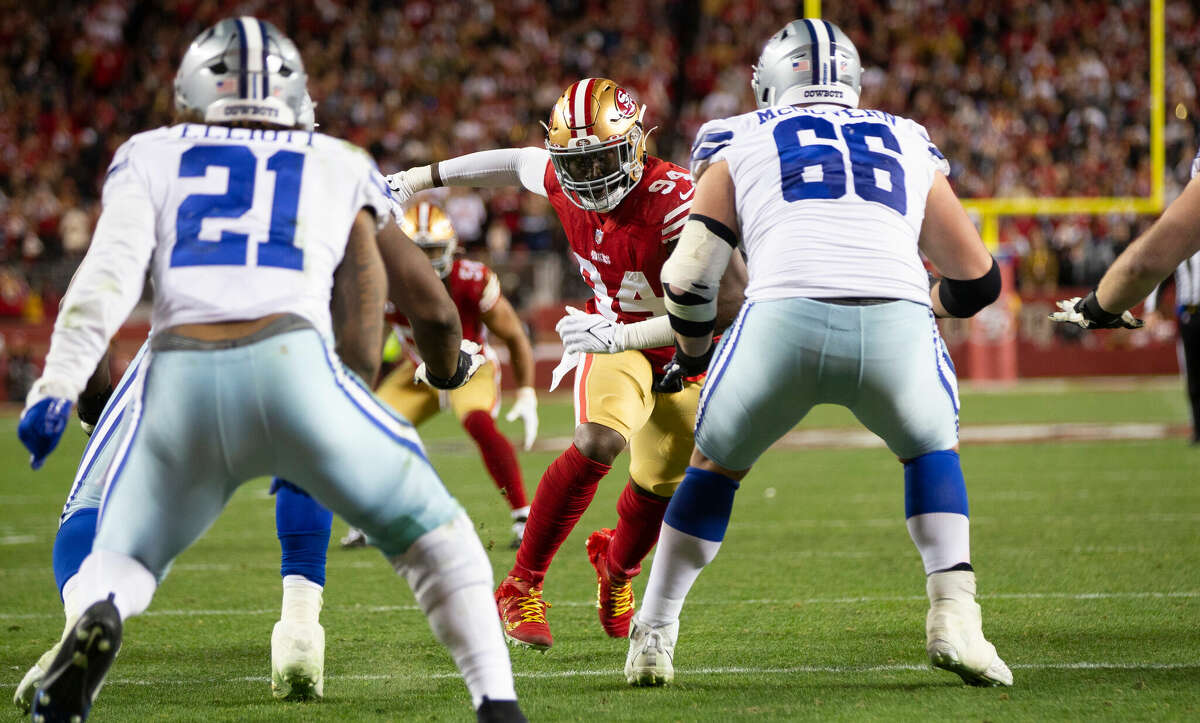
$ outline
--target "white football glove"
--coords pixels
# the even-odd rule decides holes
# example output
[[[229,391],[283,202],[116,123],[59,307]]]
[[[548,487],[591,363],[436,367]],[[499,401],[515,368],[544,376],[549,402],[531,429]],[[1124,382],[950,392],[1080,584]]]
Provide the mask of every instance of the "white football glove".
[[[625,341],[624,324],[612,321],[598,314],[589,314],[570,305],[565,308],[567,314],[557,322],[555,329],[562,339],[564,348],[567,353],[616,353],[626,350]]]
[[[1118,317],[1110,321],[1101,321],[1094,318],[1090,315],[1085,305],[1086,299],[1082,297],[1075,297],[1066,300],[1058,301],[1057,305],[1060,310],[1049,315],[1050,320],[1065,323],[1073,323],[1085,329],[1105,329],[1118,328],[1135,329],[1140,328],[1144,325],[1143,321],[1134,317],[1130,311],[1125,311]]]
[[[459,373],[457,369],[455,375],[448,381],[455,382],[446,386],[439,386],[430,380],[426,363],[422,362],[414,373],[414,383],[426,384],[433,388],[448,390],[458,388],[466,384],[483,364],[487,363],[487,359],[480,353],[481,345],[465,339],[461,342],[459,369],[466,365],[465,372],[461,379],[455,379]]]
[[[530,450],[537,436],[539,425],[539,421],[537,413],[537,400],[534,388],[526,386],[518,389],[516,393],[516,400],[505,417],[506,421],[512,422],[518,419],[522,420],[524,431],[524,450]]]
[[[404,204],[416,193],[433,187],[431,166],[423,166],[405,170],[385,177],[386,182],[394,194],[398,203]]]

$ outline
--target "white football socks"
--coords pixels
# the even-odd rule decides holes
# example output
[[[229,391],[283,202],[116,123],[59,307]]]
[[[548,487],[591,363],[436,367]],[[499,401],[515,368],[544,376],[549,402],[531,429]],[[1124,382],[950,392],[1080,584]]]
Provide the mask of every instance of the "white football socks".
[[[923,561],[924,569],[927,575],[940,570],[946,570],[961,563],[970,563],[969,517],[956,513],[939,512],[915,515],[907,519],[906,523],[910,536],[918,549]]]
[[[677,621],[687,595],[703,568],[715,558],[721,546],[721,542],[709,541],[680,531],[664,523],[661,530],[642,603],[637,615],[638,620],[650,626],[661,626]]]
[[[446,646],[460,671],[471,695],[473,707],[478,708],[485,696],[492,700],[516,700],[511,665],[492,594],[493,579],[491,565],[470,521],[464,513],[454,520],[423,535],[404,553],[391,559],[393,566],[408,582],[436,637]]]
[[[157,581],[154,575],[137,560],[125,554],[113,551],[94,549],[84,560],[76,577],[79,581],[78,595],[79,615],[92,604],[113,595],[113,599],[122,620],[138,615],[145,611],[152,599],[157,587]]]
[[[282,583],[283,591],[282,600],[281,621],[291,622],[318,623],[323,600],[323,586],[317,584],[300,575],[289,575],[284,577]]]

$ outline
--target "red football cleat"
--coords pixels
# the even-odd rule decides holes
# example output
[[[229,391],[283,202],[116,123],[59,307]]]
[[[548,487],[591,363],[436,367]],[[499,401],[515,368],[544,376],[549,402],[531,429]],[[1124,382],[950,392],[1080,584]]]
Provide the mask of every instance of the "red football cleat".
[[[591,534],[586,543],[588,557],[597,574],[597,604],[600,622],[607,635],[614,638],[628,638],[630,624],[635,611],[635,604],[631,578],[609,574],[607,560],[609,546],[613,533],[613,529],[603,528]]]
[[[512,644],[524,646],[544,651],[552,647],[553,639],[546,617],[546,611],[551,605],[542,599],[542,585],[532,586],[529,582],[510,575],[505,578],[494,594],[506,639]]]

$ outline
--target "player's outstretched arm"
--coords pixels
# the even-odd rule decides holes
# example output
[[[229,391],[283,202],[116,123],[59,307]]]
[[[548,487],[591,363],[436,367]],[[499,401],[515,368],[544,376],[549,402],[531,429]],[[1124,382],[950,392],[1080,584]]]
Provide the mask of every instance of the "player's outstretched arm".
[[[474,352],[478,346],[462,340],[461,324],[457,310],[442,281],[419,247],[395,223],[389,223],[379,232],[377,240],[388,280],[388,298],[409,321],[418,350],[424,361],[418,371],[417,378],[438,388],[449,389],[461,386],[485,360]]]
[[[1102,309],[1112,314],[1121,314],[1147,297],[1161,281],[1172,273],[1180,263],[1200,250],[1200,182],[1194,177],[1178,198],[1168,206],[1161,217],[1120,255],[1102,278],[1095,293],[1096,299]]]
[[[933,183],[927,198],[925,215],[920,235],[919,247],[943,276],[931,289],[931,301],[935,314],[940,317],[970,317],[997,299],[1001,288],[1000,272],[995,260],[990,254],[947,180],[941,173],[935,173]]]
[[[381,356],[381,346],[384,335],[384,307],[387,295],[387,278],[382,259],[376,240],[375,221],[371,213],[364,209],[359,211],[352,226],[344,256],[334,275],[331,302],[331,315],[338,353],[344,363],[368,385],[373,387],[378,373]]]
[[[418,192],[443,186],[488,187],[519,186],[545,197],[544,176],[550,159],[548,151],[542,148],[528,147],[482,151],[405,170],[387,177],[387,182],[402,203]]]

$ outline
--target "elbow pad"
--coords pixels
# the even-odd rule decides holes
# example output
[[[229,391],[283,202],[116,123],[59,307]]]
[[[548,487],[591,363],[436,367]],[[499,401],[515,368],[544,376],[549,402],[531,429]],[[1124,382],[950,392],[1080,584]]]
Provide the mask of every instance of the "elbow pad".
[[[737,245],[737,238],[733,231],[719,221],[697,214],[692,214],[682,230],[677,246],[661,270],[660,275],[666,297],[665,303],[672,329],[683,336],[694,337],[704,336],[715,329],[719,283],[733,250]],[[674,293],[669,286],[681,289],[681,293]]]
[[[957,318],[966,318],[972,316],[998,298],[1001,288],[1001,274],[995,258],[988,272],[981,277],[969,280],[957,280],[943,277],[939,287],[939,300],[948,313]]]

